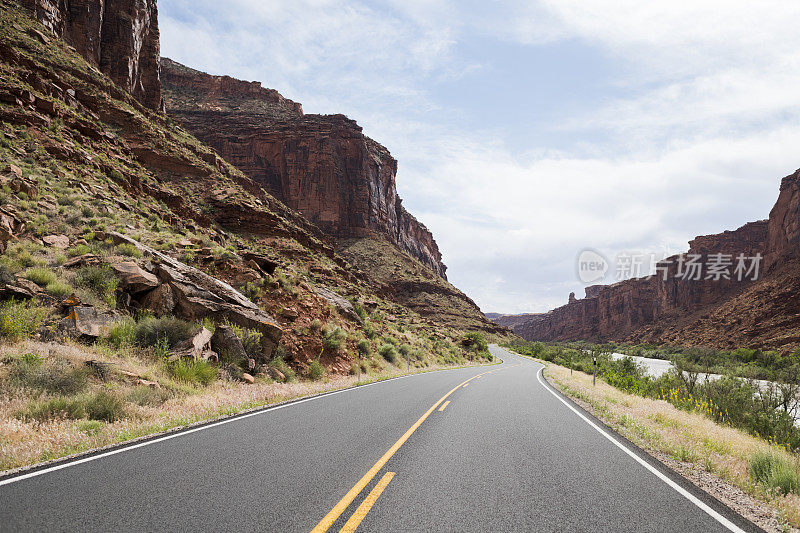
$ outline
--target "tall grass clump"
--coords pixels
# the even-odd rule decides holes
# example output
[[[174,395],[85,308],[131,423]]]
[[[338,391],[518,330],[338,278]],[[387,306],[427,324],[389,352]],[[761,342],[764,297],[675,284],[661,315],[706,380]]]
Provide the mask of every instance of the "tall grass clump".
[[[75,368],[63,361],[45,365],[40,358],[24,357],[13,362],[8,374],[8,384],[20,388],[26,388],[53,393],[69,395],[78,393],[84,390],[88,383],[89,371],[84,368]]]
[[[213,382],[217,377],[219,369],[205,361],[188,359],[180,359],[167,365],[167,371],[176,380],[191,384],[206,386]]]
[[[784,456],[772,451],[760,450],[751,457],[749,463],[749,470],[752,479],[763,486],[768,490],[778,490],[785,495],[791,493],[800,494],[800,470],[795,462]]]
[[[43,267],[33,267],[26,270],[24,274],[25,279],[33,282],[40,286],[46,286],[57,281],[57,278],[54,272],[47,268]]]
[[[115,302],[115,294],[119,281],[111,266],[106,265],[100,266],[86,266],[81,268],[76,274],[75,281],[77,285],[91,290],[110,306]]]
[[[20,340],[27,339],[38,330],[49,314],[49,310],[40,305],[35,300],[19,301],[12,299],[0,306],[0,337],[4,337],[12,340]]]

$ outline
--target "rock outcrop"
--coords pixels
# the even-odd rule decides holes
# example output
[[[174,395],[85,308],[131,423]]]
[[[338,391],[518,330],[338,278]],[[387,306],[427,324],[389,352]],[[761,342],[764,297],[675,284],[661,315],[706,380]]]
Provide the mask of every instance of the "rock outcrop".
[[[168,110],[196,136],[213,147],[227,160],[291,208],[298,211],[328,234],[338,238],[360,237],[376,233],[382,235],[446,279],[446,268],[431,232],[405,209],[397,193],[395,181],[397,162],[385,147],[365,136],[356,122],[342,115],[305,115],[300,105],[257,83],[239,81],[226,76],[213,76],[190,69],[167,59],[162,59],[162,78]]]
[[[160,39],[158,25],[157,0],[22,0],[23,6],[29,9],[42,24],[73,47],[91,63],[146,106],[155,110],[163,110],[160,80]]]
[[[586,287],[586,298],[576,300],[571,298],[568,304],[544,314],[533,316],[512,326],[516,333],[530,340],[604,340],[703,345],[724,348],[747,346],[778,349],[788,351],[800,346],[800,337],[796,332],[800,322],[800,307],[791,295],[800,282],[800,170],[782,180],[779,197],[767,220],[749,223],[734,231],[698,237],[691,241],[687,255],[671,257],[660,263],[657,274],[643,278],[626,280],[612,285]],[[677,275],[686,271],[686,260],[693,254],[701,256],[700,262],[707,266],[718,253],[733,259],[728,271],[731,278],[709,279],[706,268],[698,280]],[[739,254],[749,257],[761,256],[757,278],[753,279],[755,272],[745,273],[741,280],[735,271]]]

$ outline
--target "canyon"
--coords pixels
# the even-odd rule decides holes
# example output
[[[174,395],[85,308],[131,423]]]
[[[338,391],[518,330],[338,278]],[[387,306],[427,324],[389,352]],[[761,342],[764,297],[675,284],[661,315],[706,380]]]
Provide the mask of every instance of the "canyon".
[[[432,233],[404,208],[396,188],[397,162],[384,146],[364,135],[360,126],[353,120],[341,114],[326,115],[304,114],[301,105],[283,97],[275,90],[262,88],[260,83],[237,80],[226,76],[214,76],[194,70],[165,58],[162,62],[162,81],[168,111],[199,139],[216,149],[219,154],[289,207],[298,211],[325,232],[337,238],[349,238],[376,235],[387,239],[446,279],[446,267]]]
[[[736,230],[714,235],[700,236],[689,242],[688,254],[671,257],[659,263],[655,274],[641,278],[628,279],[611,285],[587,287],[585,298],[577,299],[571,294],[568,303],[549,312],[525,317],[501,316],[495,318],[497,323],[511,327],[515,333],[529,340],[554,341],[580,340],[630,342],[692,346],[705,346],[722,349],[745,347],[779,350],[788,353],[800,347],[800,302],[796,297],[800,282],[800,170],[781,180],[779,197],[767,220],[748,223]],[[694,255],[706,266],[717,259],[718,254],[732,262],[728,270],[730,279],[717,279],[703,270],[699,280],[686,275],[688,260]],[[759,272],[739,277],[735,271],[739,253],[748,258],[760,255]],[[745,267],[754,266],[750,260]]]
[[[35,18],[54,34],[65,41],[94,66],[150,109],[163,110],[159,74],[160,40],[157,4],[156,0],[22,0],[22,5],[33,13]]]

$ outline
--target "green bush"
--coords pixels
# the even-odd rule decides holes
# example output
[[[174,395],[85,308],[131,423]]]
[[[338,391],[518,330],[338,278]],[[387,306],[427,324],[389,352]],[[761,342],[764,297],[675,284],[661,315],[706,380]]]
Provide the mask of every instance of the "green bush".
[[[360,354],[365,357],[371,353],[372,349],[370,342],[366,339],[361,339],[357,344],[357,349]]]
[[[377,333],[374,328],[369,322],[365,321],[365,322],[362,329],[365,335],[368,339],[374,339],[377,335]]]
[[[325,376],[326,372],[325,368],[318,360],[314,360],[309,366],[308,371],[308,376],[312,381],[316,381],[320,379]]]
[[[71,257],[75,257],[87,254],[91,252],[91,248],[85,244],[79,244],[73,247],[72,247],[67,250],[67,255]]]
[[[326,326],[322,332],[322,342],[323,346],[326,351],[335,353],[339,351],[344,341],[347,337],[347,333],[339,326]]]
[[[192,384],[206,386],[213,382],[217,377],[218,373],[218,368],[202,360],[180,359],[167,365],[167,369],[170,375],[177,380]]]
[[[394,364],[397,360],[399,355],[397,350],[393,344],[389,343],[385,343],[378,349],[378,353],[389,363]]]
[[[285,382],[289,383],[296,380],[296,374],[292,368],[287,364],[281,354],[276,354],[276,356],[270,361],[269,366],[274,368],[280,372],[285,376]]]
[[[44,286],[56,282],[57,278],[54,272],[47,268],[43,267],[33,267],[26,270],[24,274],[24,277],[40,286]]]
[[[120,255],[136,258],[140,258],[143,256],[143,252],[138,248],[134,245],[130,243],[121,243],[115,247],[115,252]]]
[[[139,321],[136,326],[136,344],[143,347],[150,347],[154,346],[159,342],[164,342],[164,338],[171,349],[177,344],[184,340],[188,339],[198,328],[193,324],[174,317],[167,317],[157,318],[149,316]]]
[[[60,281],[56,281],[46,285],[45,290],[48,294],[56,298],[62,299],[70,296],[73,292],[72,286],[66,283]]]
[[[110,305],[115,301],[115,292],[118,286],[119,280],[111,267],[106,264],[101,266],[87,266],[80,268],[76,274],[75,281],[77,285],[88,289],[92,291],[96,294],[104,301]]]
[[[800,471],[794,462],[772,451],[759,451],[752,456],[749,462],[749,468],[752,479],[770,490],[778,489],[783,494],[787,494],[791,493],[800,494]]]
[[[12,299],[0,306],[0,336],[13,340],[20,340],[28,338],[40,327],[49,314],[49,310],[41,306],[35,300],[19,301]]]
[[[133,347],[136,343],[137,325],[135,320],[129,317],[126,317],[110,327],[107,339],[114,347],[119,348]]]
[[[483,335],[479,332],[470,332],[465,334],[462,340],[462,344],[469,349],[473,350],[477,352],[483,352],[488,350],[488,344]]]
[[[123,399],[115,395],[105,391],[100,391],[85,400],[84,408],[86,415],[90,420],[94,420],[112,422],[124,419],[126,416],[126,405]]]

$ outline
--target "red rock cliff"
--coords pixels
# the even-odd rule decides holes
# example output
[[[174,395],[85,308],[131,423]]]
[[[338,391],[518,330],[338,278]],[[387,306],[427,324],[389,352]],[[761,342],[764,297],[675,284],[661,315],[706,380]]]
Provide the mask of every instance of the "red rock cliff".
[[[658,274],[647,277],[622,281],[611,285],[586,287],[586,297],[535,317],[513,329],[520,335],[531,340],[619,340],[641,339],[645,332],[650,341],[660,341],[659,333],[689,319],[704,318],[716,307],[733,298],[758,282],[746,277],[740,281],[734,274],[735,263],[730,269],[731,279],[706,279],[707,271],[703,270],[701,280],[688,279],[678,276],[679,256],[673,256],[662,262]],[[775,224],[772,218],[768,221],[760,221],[747,224],[736,230],[714,235],[698,237],[691,241],[688,254],[699,254],[706,265],[711,254],[743,255],[750,257],[758,254],[769,255],[768,244],[771,232],[778,234],[778,230],[770,230]],[[781,228],[792,226],[788,224],[777,224]]]
[[[156,110],[163,110],[160,80],[160,47],[158,23],[157,0],[21,0],[22,5],[30,10],[38,20],[55,34],[63,39],[118,84],[124,88],[146,106]]]
[[[168,110],[194,134],[291,208],[300,212],[325,232],[336,237],[356,237],[379,233],[445,278],[446,267],[431,232],[404,209],[397,193],[395,180],[397,162],[385,147],[365,136],[356,122],[342,115],[304,115],[300,105],[257,83],[245,82],[225,76],[213,76],[190,69],[167,59],[162,59],[162,81]]]

